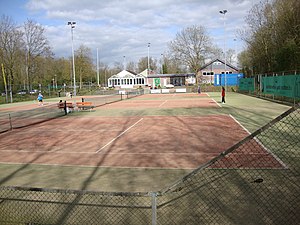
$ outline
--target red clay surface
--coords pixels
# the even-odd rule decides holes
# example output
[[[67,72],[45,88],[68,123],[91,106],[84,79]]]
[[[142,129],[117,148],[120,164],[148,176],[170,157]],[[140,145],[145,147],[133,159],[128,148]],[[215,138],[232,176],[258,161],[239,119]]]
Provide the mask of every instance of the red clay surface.
[[[196,168],[212,159],[248,135],[248,134],[232,117],[224,115],[212,115],[210,116],[177,116],[111,117],[93,117],[68,116],[41,123],[0,134],[0,163],[24,163],[47,164],[113,167],[142,167],[165,168],[182,168],[191,169]],[[144,95],[128,100],[106,105],[101,107],[130,109],[132,107],[154,108],[219,107],[219,105],[205,94],[189,94],[176,93],[172,94]],[[261,144],[255,140],[248,142],[256,147],[242,146],[211,166],[211,168],[282,168],[282,164]],[[10,109],[14,111],[39,107],[35,103],[24,106],[16,106]]]
[[[105,108],[137,108],[135,107],[144,108],[194,108],[198,107],[205,108],[209,107],[210,108],[217,108],[221,106],[217,103],[206,94],[204,93],[199,94],[191,93],[175,93],[171,94],[149,94],[136,97],[127,101],[122,101],[117,104],[109,104],[102,107]]]
[[[281,169],[287,167],[280,160],[275,158],[277,157],[270,152],[264,147],[262,143],[255,139],[252,139],[247,142],[243,144],[236,149],[232,152],[228,154],[223,158],[217,161],[209,167],[212,168],[250,168],[271,169],[269,168],[276,169]]]
[[[102,107],[105,108],[135,108],[139,105],[140,108],[193,108],[200,107],[204,108],[207,107],[211,108],[216,108],[220,107],[216,102],[210,99],[205,99],[207,98],[199,99],[170,99],[162,100],[164,99],[152,100],[144,100],[133,99],[129,101],[123,101],[118,104],[109,104]]]
[[[120,167],[144,167],[167,168],[196,168],[200,165],[207,162],[246,136],[247,134],[230,116],[211,116],[193,117],[189,116],[169,117],[158,116],[138,117],[66,117],[57,119],[25,128],[17,129],[0,135],[0,163],[24,163],[70,165]],[[233,132],[223,132],[229,129]]]

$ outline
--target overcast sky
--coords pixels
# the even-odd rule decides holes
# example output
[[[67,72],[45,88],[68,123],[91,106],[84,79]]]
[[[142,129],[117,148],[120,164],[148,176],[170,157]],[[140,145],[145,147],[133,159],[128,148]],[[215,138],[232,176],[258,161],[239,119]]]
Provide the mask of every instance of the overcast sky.
[[[231,48],[240,52],[243,48],[243,44],[237,35],[236,30],[241,27],[245,26],[245,17],[253,4],[259,2],[259,0],[0,0],[0,11],[1,15],[11,16],[14,21],[21,26],[28,18],[32,19],[46,28],[46,34],[53,52],[58,57],[67,57],[71,56],[71,28],[67,24],[68,21],[76,21],[76,26],[74,30],[74,48],[76,49],[82,44],[88,47],[92,50],[94,58],[96,58],[96,49],[99,48],[99,56],[101,61],[110,65],[116,62],[122,62],[125,55],[126,62],[133,61],[137,62],[139,58],[147,56],[148,49],[147,46],[150,42],[150,56],[159,60],[161,56],[167,49],[168,43],[175,38],[176,34],[186,27],[193,25],[200,25],[205,26],[214,43],[223,49],[224,45],[224,16],[218,12],[225,9],[228,11],[225,16],[227,48]]]

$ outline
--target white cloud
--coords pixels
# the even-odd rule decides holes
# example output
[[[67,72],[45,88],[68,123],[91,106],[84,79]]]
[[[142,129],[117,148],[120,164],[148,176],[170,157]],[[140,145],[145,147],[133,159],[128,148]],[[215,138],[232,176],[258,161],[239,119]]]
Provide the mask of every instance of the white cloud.
[[[147,43],[151,41],[151,56],[158,59],[167,48],[167,43],[172,40],[179,31],[185,27],[197,24],[205,26],[215,42],[219,47],[223,47],[223,19],[218,10],[227,9],[226,20],[228,46],[233,48],[234,44],[233,40],[236,36],[235,30],[244,25],[244,18],[253,3],[260,0],[216,0],[212,1],[200,0],[149,0],[145,1],[127,0],[122,1],[112,0],[29,0],[26,6],[31,15],[39,15],[39,18],[45,22],[41,23],[47,27],[47,35],[54,52],[58,56],[69,57],[71,46],[70,27],[64,24],[68,21],[76,21],[77,23],[74,33],[74,42],[75,48],[83,44],[95,51],[99,47],[102,60],[109,64],[115,61],[122,61],[123,56],[126,55],[127,61],[137,61],[139,58],[147,55]]]

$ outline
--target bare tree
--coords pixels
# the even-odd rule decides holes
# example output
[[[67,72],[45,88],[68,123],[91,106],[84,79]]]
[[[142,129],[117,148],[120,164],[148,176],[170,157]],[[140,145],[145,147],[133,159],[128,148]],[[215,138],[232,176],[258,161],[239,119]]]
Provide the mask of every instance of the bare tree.
[[[35,73],[33,65],[34,65],[34,61],[40,56],[47,52],[49,52],[49,49],[48,42],[45,36],[45,29],[40,25],[33,21],[28,19],[25,23],[24,26],[24,37],[26,57],[26,66],[27,86],[28,90],[31,86],[31,82]]]
[[[6,69],[7,77],[4,79],[8,81],[8,85],[10,90],[11,101],[12,103],[12,91],[15,79],[15,72],[16,74],[18,56],[20,55],[20,51],[22,47],[22,40],[21,42],[22,33],[15,24],[10,17],[4,16],[4,14],[1,18],[0,23],[0,58],[2,63]],[[6,89],[7,91],[7,86]],[[7,92],[6,95],[7,97]]]
[[[141,59],[140,57],[138,64],[138,68],[139,72],[141,72],[148,68],[148,58],[146,57],[142,57]],[[149,64],[151,70],[152,70],[156,71],[158,67],[157,66],[157,60],[152,58],[151,56],[149,59],[150,66]]]
[[[139,72],[141,71],[137,71],[137,66],[135,62],[131,61],[126,64],[126,69],[133,72]]]
[[[184,66],[181,61],[169,52],[168,52],[164,54],[163,59],[163,73],[166,74],[170,74],[174,73],[174,74],[178,73],[182,73],[189,72],[187,66]]]
[[[90,81],[92,80],[94,76],[92,57],[92,53],[91,49],[82,44],[75,52],[76,58],[75,56],[76,64],[76,74],[80,75],[79,76],[80,84],[80,90],[82,87],[82,82],[85,81]]]
[[[176,38],[172,41],[171,41],[169,45],[170,51],[173,55],[185,65],[192,69],[193,71],[197,72],[199,68],[203,65],[206,58],[209,54],[212,44],[211,40],[207,33],[206,29],[202,26],[198,26],[194,25],[195,26],[188,27],[182,30],[181,32],[177,33]]]
[[[300,21],[299,17],[300,9],[300,2],[297,0],[271,0],[269,1],[262,1],[259,3],[254,5],[246,18],[247,28],[239,32],[242,39],[246,42],[247,46],[248,56],[251,56],[247,63],[251,62],[252,73],[261,73],[288,70],[296,70],[300,68],[300,25],[299,27]]]

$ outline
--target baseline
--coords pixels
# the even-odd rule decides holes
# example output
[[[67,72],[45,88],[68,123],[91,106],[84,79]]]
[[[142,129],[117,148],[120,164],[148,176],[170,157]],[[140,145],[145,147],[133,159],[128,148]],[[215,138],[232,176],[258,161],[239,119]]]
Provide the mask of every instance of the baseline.
[[[243,154],[252,156],[259,156],[259,155],[263,156],[267,156],[269,155],[278,163],[285,169],[289,168],[288,167],[282,160],[269,149],[256,137],[253,138],[253,139],[260,148],[261,149],[255,149],[258,151],[265,151],[265,153],[263,152],[256,152],[246,153],[242,151],[243,152],[235,152],[240,150],[238,149],[228,154],[228,157],[230,157],[230,155],[238,155],[242,156]],[[250,135],[251,133],[248,129],[243,126],[235,117],[230,114],[228,115],[245,131]],[[269,163],[271,164],[273,163],[269,161],[272,159],[270,159],[267,164]],[[268,166],[270,165],[266,165],[267,168],[273,168]],[[275,168],[279,168],[277,167],[272,167]],[[254,157],[256,158],[258,157]]]

